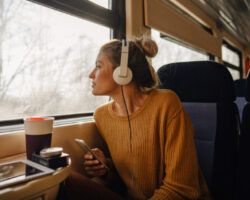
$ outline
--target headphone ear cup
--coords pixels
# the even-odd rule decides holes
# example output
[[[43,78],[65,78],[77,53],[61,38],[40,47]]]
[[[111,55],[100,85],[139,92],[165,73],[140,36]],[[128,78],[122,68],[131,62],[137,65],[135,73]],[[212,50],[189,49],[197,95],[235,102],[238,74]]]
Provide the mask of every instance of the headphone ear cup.
[[[113,78],[116,83],[120,85],[125,85],[129,84],[132,80],[132,72],[130,68],[128,66],[127,71],[127,76],[125,77],[121,77],[120,74],[121,67],[120,66],[116,68],[115,69],[113,73]]]

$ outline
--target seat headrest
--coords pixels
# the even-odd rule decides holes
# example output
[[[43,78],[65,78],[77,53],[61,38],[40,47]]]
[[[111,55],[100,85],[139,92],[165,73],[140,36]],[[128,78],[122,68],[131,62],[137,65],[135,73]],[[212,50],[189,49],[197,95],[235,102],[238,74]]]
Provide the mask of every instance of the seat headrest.
[[[249,69],[246,81],[246,99],[249,103],[250,99],[250,71]]]
[[[160,82],[160,88],[166,88],[171,89],[176,92],[182,101],[191,102],[233,102],[235,99],[235,92],[234,83],[232,77],[230,73],[225,66],[211,61],[196,61],[194,62],[184,62],[168,64],[161,67],[157,72],[159,76]]]
[[[235,90],[236,94],[236,97],[245,97],[246,95],[246,79],[236,79],[238,80],[234,80]]]

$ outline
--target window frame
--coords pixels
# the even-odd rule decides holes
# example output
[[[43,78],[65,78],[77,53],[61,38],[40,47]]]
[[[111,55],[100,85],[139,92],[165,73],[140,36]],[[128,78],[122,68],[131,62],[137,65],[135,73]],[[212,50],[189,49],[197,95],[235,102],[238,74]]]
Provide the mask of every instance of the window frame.
[[[126,32],[125,27],[126,22],[125,21],[125,0],[109,0],[109,5],[110,9],[105,8],[92,2],[85,0],[52,0],[25,0],[34,3],[40,4],[41,6],[45,6],[58,11],[66,13],[70,15],[102,25],[107,27],[111,29],[110,38],[115,38],[119,39],[126,38],[125,36]],[[83,121],[83,118],[89,119],[93,117],[93,112],[86,113],[82,113],[62,115],[52,116],[55,117],[55,125],[61,124],[65,124],[74,122]],[[0,121],[0,132],[6,132],[19,130],[23,129],[23,119],[16,119],[12,120],[4,120]]]
[[[115,38],[120,39],[125,38],[125,0],[108,0],[111,1],[111,10],[95,4],[95,3],[85,0],[69,0],[71,1],[65,0],[26,0],[28,1],[39,4],[43,6],[46,6],[53,9],[75,16],[79,18],[87,20],[113,29],[111,36],[111,38]]]

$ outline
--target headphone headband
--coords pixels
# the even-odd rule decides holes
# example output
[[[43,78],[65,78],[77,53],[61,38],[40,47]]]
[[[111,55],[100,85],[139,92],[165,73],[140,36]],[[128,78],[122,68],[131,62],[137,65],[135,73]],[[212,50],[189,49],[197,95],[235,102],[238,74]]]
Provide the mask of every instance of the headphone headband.
[[[120,72],[119,76],[123,78],[125,78],[127,76],[128,66],[128,61],[129,45],[129,41],[126,42],[125,40],[122,40],[121,56],[120,66],[121,70],[120,68]]]

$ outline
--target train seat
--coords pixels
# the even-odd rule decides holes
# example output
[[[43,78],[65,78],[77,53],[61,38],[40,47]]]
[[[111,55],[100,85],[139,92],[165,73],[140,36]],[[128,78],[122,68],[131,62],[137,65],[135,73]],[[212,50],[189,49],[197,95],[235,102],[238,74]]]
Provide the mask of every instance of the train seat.
[[[180,98],[183,104],[185,109],[190,116],[195,130],[195,140],[197,151],[198,160],[202,171],[204,175],[211,193],[214,199],[233,199],[235,188],[236,164],[237,158],[238,122],[237,118],[238,112],[236,104],[234,103],[235,97],[235,91],[232,77],[227,69],[223,65],[209,61],[200,61],[196,62],[187,62],[168,64],[161,67],[157,72],[161,81],[160,88],[166,88],[175,91]]]
[[[236,99],[235,103],[237,104],[239,112],[240,118],[241,121],[242,119],[242,115],[243,109],[246,103],[246,98],[245,100],[246,92],[246,79],[238,79],[234,81],[235,88],[236,92]]]
[[[250,161],[249,157],[250,147],[250,75],[248,72],[248,76],[246,80],[246,95],[245,97],[247,102],[244,107],[242,115],[242,127],[239,144],[239,166],[238,173],[239,171],[237,186],[237,194],[236,198],[237,200],[246,199],[246,198],[249,194],[250,185],[249,180],[250,182],[250,170],[249,172],[250,166]]]

